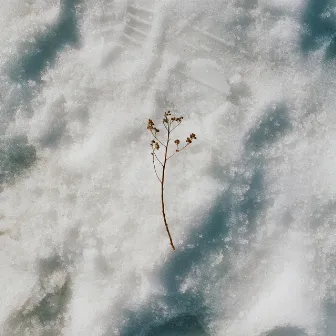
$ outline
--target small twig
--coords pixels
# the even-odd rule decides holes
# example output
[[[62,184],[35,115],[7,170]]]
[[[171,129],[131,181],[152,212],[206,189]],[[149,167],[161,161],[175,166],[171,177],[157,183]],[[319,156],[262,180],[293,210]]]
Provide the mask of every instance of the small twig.
[[[161,196],[162,212],[165,225],[168,236],[173,250],[175,251],[175,247],[170,233],[168,225],[166,219],[165,211],[164,206],[164,193],[163,195],[164,189],[164,184],[165,170],[167,159],[167,154],[169,142],[170,130],[170,125],[168,122],[168,133],[167,144],[165,150],[164,162],[162,171],[161,188]]]
[[[184,149],[189,145],[189,143],[187,144],[182,148],[178,150],[170,156],[166,159],[169,160],[171,157],[180,152]]]
[[[151,130],[151,132],[152,134],[157,141],[163,146],[165,146],[156,136]]]
[[[178,118],[171,116],[170,111],[164,113],[163,124],[167,131],[167,141],[165,145],[159,140],[153,132],[153,129],[156,133],[160,131],[154,126],[154,122],[150,119],[148,121],[147,128],[158,142],[153,139],[151,143],[154,169],[157,177],[161,184],[161,199],[162,213],[167,234],[169,238],[171,247],[175,252],[175,248],[172,237],[170,233],[165,213],[164,194],[164,188],[165,172],[167,161],[173,156],[177,153],[181,151],[191,144],[193,139],[196,139],[196,135],[192,132],[188,138],[187,136],[186,143],[181,150],[177,148],[180,142],[178,139],[174,141],[177,147],[176,152],[168,157],[168,151],[169,143],[171,139],[170,136],[173,130],[181,124],[183,116]],[[165,148],[163,164],[154,152],[160,149],[159,143]],[[155,161],[154,156],[162,166],[162,178],[160,179],[156,170]],[[171,126],[175,120],[178,124],[171,129]]]
[[[155,172],[156,175],[160,183],[161,183],[161,181],[157,173],[155,164],[154,159],[154,152],[152,153],[153,157],[153,164]]]
[[[176,125],[171,131],[171,132],[177,128],[181,123],[180,121],[179,124]]]
[[[155,157],[161,165],[163,168],[163,165],[153,150],[153,154],[154,152]]]

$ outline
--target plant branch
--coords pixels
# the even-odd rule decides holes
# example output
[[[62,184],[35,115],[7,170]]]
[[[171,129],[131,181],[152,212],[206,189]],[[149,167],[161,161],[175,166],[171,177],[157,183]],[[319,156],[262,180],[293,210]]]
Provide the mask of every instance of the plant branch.
[[[161,183],[161,181],[157,173],[155,164],[154,159],[154,155],[152,152],[153,160],[153,165],[155,172],[156,175],[160,183]]]
[[[167,144],[165,150],[164,162],[162,171],[161,188],[161,196],[162,212],[165,225],[166,229],[170,242],[171,245],[174,251],[175,251],[175,247],[170,233],[166,218],[164,206],[164,185],[165,171],[167,160],[167,154],[170,137],[170,126],[168,123],[168,135]]]
[[[155,156],[155,157],[161,165],[163,168],[163,165],[155,153],[156,152],[153,152]],[[153,159],[154,161],[154,158]]]
[[[157,141],[152,140],[151,145],[153,150],[151,154],[152,154],[153,158],[153,164],[156,176],[160,182],[161,186],[161,199],[162,213],[166,230],[168,235],[171,247],[175,252],[175,248],[172,237],[170,233],[165,213],[164,194],[165,170],[167,165],[167,161],[173,156],[187,147],[192,141],[192,139],[196,139],[196,135],[192,132],[186,140],[187,144],[179,150],[179,149],[173,154],[168,157],[168,151],[169,143],[171,140],[171,133],[182,123],[183,116],[179,117],[172,116],[170,111],[164,113],[163,122],[164,126],[167,131],[167,141],[165,145],[156,137],[156,132],[159,132],[159,129],[155,128],[154,123],[150,118],[148,121],[147,128],[153,136]],[[160,149],[159,143],[165,148],[164,159],[162,163],[154,151]],[[155,162],[155,157],[162,167],[162,175],[161,180],[157,172]],[[176,142],[177,148],[181,140],[177,139],[173,142]],[[172,128],[173,122],[177,122],[176,126]],[[155,133],[152,131],[155,130]]]
[[[156,136],[152,131],[153,130],[150,130],[155,139],[163,146],[165,147],[165,146]]]
[[[177,128],[182,122],[180,122],[169,132],[171,132]]]
[[[189,143],[187,143],[184,147],[179,150],[177,151],[179,152],[176,152],[168,157],[167,159],[168,161],[171,157],[180,152],[184,149],[189,145],[191,144]]]

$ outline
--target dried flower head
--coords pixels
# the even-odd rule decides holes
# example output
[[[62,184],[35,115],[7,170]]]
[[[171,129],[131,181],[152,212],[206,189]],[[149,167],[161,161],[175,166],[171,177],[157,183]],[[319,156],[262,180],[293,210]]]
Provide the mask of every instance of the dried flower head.
[[[188,137],[187,136],[186,142],[188,143],[192,143],[192,140]]]
[[[149,118],[147,125],[147,129],[152,130],[154,125],[154,122],[150,119]]]
[[[177,139],[173,142],[176,143],[177,145],[181,142],[179,141],[181,140]]]

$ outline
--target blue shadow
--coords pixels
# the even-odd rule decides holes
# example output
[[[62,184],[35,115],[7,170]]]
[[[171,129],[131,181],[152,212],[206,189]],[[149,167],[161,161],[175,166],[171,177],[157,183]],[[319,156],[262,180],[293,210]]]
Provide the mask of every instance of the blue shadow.
[[[50,290],[50,275],[64,268],[62,261],[58,256],[55,256],[50,258],[44,259],[39,262],[39,280],[38,285],[42,291],[41,296],[38,301],[33,303],[29,300],[21,306],[21,309],[13,314],[11,316],[7,322],[8,335],[24,335],[28,330],[33,331],[37,329],[37,324],[46,330],[42,335],[60,335],[65,322],[65,316],[67,308],[71,298],[71,285],[70,277],[67,276],[62,286],[56,286]]]
[[[35,37],[35,43],[32,43],[26,46],[27,52],[21,57],[11,71],[10,76],[13,81],[19,82],[33,80],[39,83],[42,72],[45,68],[52,65],[56,59],[57,53],[67,45],[71,45],[75,47],[79,45],[79,41],[77,17],[77,6],[80,2],[80,0],[62,0],[59,20],[55,25],[50,27],[49,31],[45,34],[40,34]]]
[[[8,140],[4,140],[0,148],[0,191],[4,185],[13,183],[16,177],[17,177],[25,170],[29,169],[35,163],[37,159],[36,152],[35,148],[29,144],[26,136],[20,136]]]
[[[277,327],[273,329],[272,330],[262,334],[261,336],[307,336],[307,335],[303,329],[296,327],[286,326],[282,326],[284,327]]]
[[[307,54],[320,48],[322,42],[329,41],[329,45],[326,51],[325,58],[327,60],[334,58],[336,54],[336,24],[332,18],[323,15],[329,7],[332,8],[334,2],[329,0],[310,0],[303,15],[302,20],[302,25],[306,28],[306,32],[302,35],[301,40],[301,49],[303,53],[307,55]]]
[[[287,132],[291,129],[291,125],[289,119],[287,106],[283,103],[275,103],[272,107],[268,107],[262,119],[252,132],[248,136],[245,145],[249,153],[253,155],[256,154],[261,153],[267,146],[271,145],[279,139],[283,134]]]
[[[78,15],[77,10],[80,0],[62,0],[59,20],[55,25],[50,27],[49,31],[45,34],[40,34],[35,37],[35,42],[27,44],[24,49],[29,51],[17,57],[17,60],[8,65],[8,74],[10,79],[18,84],[4,102],[0,117],[0,122],[4,130],[15,115],[17,110],[22,106],[29,115],[33,113],[29,103],[37,89],[29,86],[29,80],[33,80],[39,85],[43,71],[55,61],[57,53],[67,45],[79,46],[79,39],[77,25]],[[15,178],[22,172],[33,165],[37,158],[35,148],[27,143],[27,137],[9,139],[2,139],[2,145],[0,148],[0,192],[6,183],[13,183]],[[45,140],[50,142],[56,140],[60,135],[63,126],[60,124],[55,130],[52,135],[55,139],[52,138]]]

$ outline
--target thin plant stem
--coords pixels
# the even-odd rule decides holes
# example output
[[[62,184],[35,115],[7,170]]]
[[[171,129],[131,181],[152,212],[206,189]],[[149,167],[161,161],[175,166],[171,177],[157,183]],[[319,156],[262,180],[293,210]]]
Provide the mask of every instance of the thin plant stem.
[[[184,147],[178,150],[178,152],[176,152],[168,157],[167,159],[168,161],[171,157],[180,152],[184,149],[189,145],[191,144],[189,143],[187,143]]]
[[[178,127],[181,123],[180,121],[170,132],[170,133]]]
[[[163,165],[159,159],[158,158],[156,154],[155,155],[155,151],[154,153],[155,157],[157,160],[161,165],[163,168]]]
[[[153,157],[153,164],[155,172],[156,175],[160,183],[161,183],[161,181],[157,173],[154,159],[154,153],[152,153]]]
[[[154,137],[161,145],[165,147],[165,145],[157,138],[155,134],[151,131],[151,132]]]
[[[165,213],[164,196],[164,185],[165,171],[167,160],[167,155],[170,138],[170,126],[168,123],[168,130],[167,128],[168,133],[167,144],[166,144],[164,160],[162,172],[161,187],[161,196],[162,212],[165,225],[166,229],[170,242],[172,248],[175,252],[175,247],[171,236],[167,222]]]

